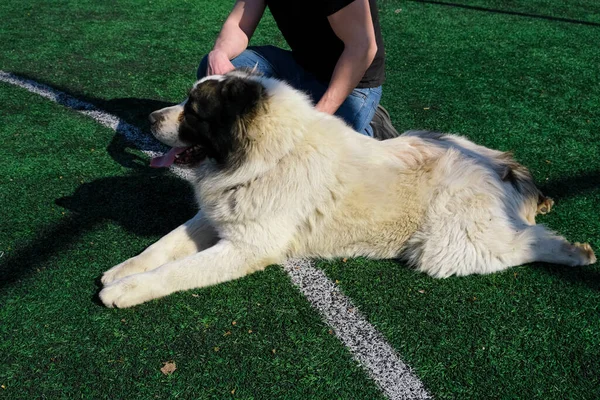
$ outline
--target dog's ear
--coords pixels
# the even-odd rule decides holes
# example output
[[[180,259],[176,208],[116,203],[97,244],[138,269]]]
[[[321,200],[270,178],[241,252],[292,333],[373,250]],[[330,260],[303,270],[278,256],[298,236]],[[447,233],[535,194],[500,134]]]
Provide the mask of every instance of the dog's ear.
[[[239,116],[247,113],[257,106],[265,92],[264,88],[260,83],[253,80],[236,77],[231,77],[223,82],[221,90],[221,95],[223,100],[224,111],[231,116]]]

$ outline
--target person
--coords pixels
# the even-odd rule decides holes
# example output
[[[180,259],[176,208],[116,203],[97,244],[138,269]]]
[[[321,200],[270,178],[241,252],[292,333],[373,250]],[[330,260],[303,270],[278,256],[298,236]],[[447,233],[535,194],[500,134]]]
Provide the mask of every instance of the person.
[[[240,67],[256,68],[262,74],[284,80],[294,87],[307,93],[320,111],[341,117],[358,132],[381,140],[398,136],[398,132],[393,128],[388,112],[379,105],[385,76],[385,55],[375,0],[309,0],[303,1],[281,0],[238,0],[224,23],[212,49],[201,61],[197,74],[198,79],[211,75],[223,74]],[[263,15],[267,6],[279,29],[292,51],[272,46],[247,46]]]

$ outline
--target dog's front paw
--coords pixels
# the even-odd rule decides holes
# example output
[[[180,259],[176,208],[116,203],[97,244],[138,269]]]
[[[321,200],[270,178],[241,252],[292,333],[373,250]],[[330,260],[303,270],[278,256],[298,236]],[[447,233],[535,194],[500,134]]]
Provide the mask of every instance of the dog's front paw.
[[[114,307],[123,308],[131,307],[165,295],[159,281],[152,279],[152,272],[139,274],[130,276],[114,281],[103,288],[99,293],[99,297],[103,304],[110,308]]]
[[[146,271],[143,266],[138,260],[138,257],[133,257],[113,267],[105,272],[101,278],[102,285],[107,285],[119,279],[135,274]]]

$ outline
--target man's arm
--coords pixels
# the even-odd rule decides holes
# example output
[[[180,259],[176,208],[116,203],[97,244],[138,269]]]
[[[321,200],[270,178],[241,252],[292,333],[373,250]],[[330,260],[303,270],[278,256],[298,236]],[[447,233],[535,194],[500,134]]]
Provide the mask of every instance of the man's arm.
[[[318,110],[332,114],[336,112],[339,107],[358,84],[375,57],[377,50],[375,34],[368,0],[354,0],[353,2],[328,17],[329,22],[334,32],[343,42],[345,47],[336,65],[327,90],[316,106]]]
[[[265,0],[237,0],[231,12],[225,22],[216,41],[212,51],[208,54],[208,60],[207,75],[223,74],[235,69],[230,60],[242,53],[247,47],[250,40],[265,10]]]

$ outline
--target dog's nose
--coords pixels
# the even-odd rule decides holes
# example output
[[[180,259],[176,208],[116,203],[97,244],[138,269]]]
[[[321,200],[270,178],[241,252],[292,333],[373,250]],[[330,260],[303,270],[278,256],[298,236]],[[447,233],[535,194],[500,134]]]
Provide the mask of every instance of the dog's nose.
[[[151,124],[154,124],[159,120],[158,115],[158,111],[154,111],[156,112],[152,112],[149,116],[149,120]]]

